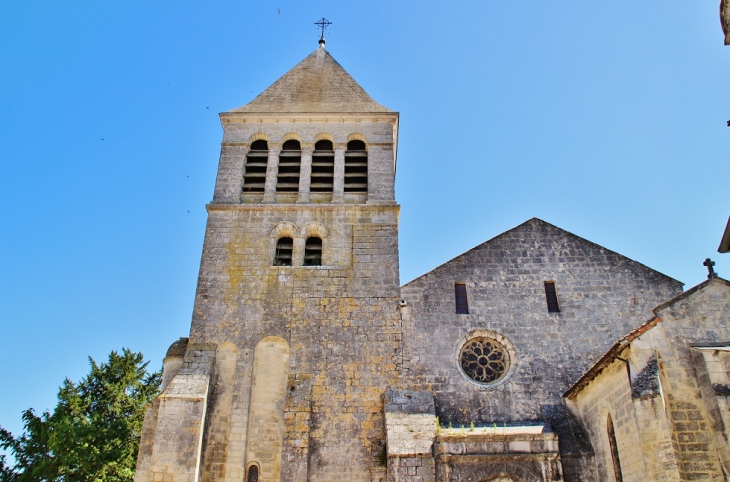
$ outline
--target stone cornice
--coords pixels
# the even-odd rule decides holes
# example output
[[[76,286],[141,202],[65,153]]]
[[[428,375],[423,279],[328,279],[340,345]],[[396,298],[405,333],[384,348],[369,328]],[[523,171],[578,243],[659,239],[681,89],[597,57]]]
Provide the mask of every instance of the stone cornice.
[[[398,122],[399,117],[399,113],[395,112],[391,113],[309,113],[293,114],[271,113],[241,113],[229,112],[219,114],[222,125],[237,123],[263,125],[261,124],[286,125],[304,124],[309,125],[314,124],[337,124],[342,125],[346,123],[354,123],[359,126],[362,123],[390,123],[394,125]]]
[[[308,203],[304,204],[298,203],[259,203],[255,204],[237,203],[211,203],[206,205],[207,212],[222,211],[254,211],[278,209],[283,210],[300,211],[305,208],[336,211],[337,210],[357,209],[370,210],[384,209],[389,210],[394,208],[398,209],[401,207],[394,201],[381,201],[377,203],[359,204],[354,204]]]

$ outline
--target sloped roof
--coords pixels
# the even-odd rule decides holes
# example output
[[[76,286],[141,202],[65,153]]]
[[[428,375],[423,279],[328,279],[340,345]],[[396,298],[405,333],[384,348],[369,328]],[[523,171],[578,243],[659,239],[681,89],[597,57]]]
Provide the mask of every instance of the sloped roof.
[[[727,225],[724,232],[718,252],[723,253],[730,252],[730,219],[729,217]]]
[[[324,48],[320,47],[281,77],[263,92],[246,105],[232,110],[231,113],[319,113],[340,112],[351,113],[384,113],[393,111],[375,102],[364,90]]]
[[[552,236],[558,235],[567,237],[587,246],[593,247],[604,251],[605,253],[614,255],[627,262],[642,269],[676,283],[681,286],[683,283],[655,270],[645,265],[572,233],[552,224],[538,218],[534,217],[521,224],[490,239],[459,255],[401,286],[402,288],[414,283],[448,265],[468,256],[473,253],[486,248],[491,244],[497,242],[502,238],[521,231],[543,231]]]
[[[652,310],[655,316],[636,328],[620,339],[591,367],[563,394],[563,398],[571,398],[578,394],[589,383],[594,379],[610,364],[616,359],[631,342],[664,320],[657,314],[665,308],[693,295],[711,284],[719,284],[730,287],[730,282],[721,278],[711,278],[663,303]]]

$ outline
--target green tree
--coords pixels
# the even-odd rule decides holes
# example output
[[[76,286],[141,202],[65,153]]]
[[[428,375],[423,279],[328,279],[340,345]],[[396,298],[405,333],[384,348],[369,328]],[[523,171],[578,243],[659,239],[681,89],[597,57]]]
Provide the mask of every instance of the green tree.
[[[66,378],[58,393],[58,403],[53,413],[45,412],[39,416],[30,408],[23,413],[24,433],[17,437],[0,427],[0,446],[11,454],[15,461],[11,467],[4,456],[0,456],[0,482],[51,482],[92,481],[113,482],[133,480],[140,437],[146,404],[158,394],[161,378],[161,372],[148,373],[142,354],[123,349],[122,353],[111,352],[107,363],[98,364],[90,358],[91,372],[76,385]]]

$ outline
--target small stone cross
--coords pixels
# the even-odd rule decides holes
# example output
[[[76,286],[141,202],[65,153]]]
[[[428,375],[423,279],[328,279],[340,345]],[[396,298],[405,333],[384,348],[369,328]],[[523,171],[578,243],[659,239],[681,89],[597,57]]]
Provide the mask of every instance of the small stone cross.
[[[710,279],[715,278],[718,276],[715,272],[713,268],[716,263],[709,258],[707,258],[703,263],[703,265],[707,267],[708,271],[708,275],[707,278]]]

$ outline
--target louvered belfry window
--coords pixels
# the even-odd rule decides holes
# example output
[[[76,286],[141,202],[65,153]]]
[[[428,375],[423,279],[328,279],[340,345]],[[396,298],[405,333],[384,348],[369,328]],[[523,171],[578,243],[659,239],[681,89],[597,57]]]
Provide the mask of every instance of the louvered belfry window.
[[[246,160],[243,188],[243,192],[264,192],[266,174],[268,158],[268,143],[264,140],[257,140],[252,143],[248,154]]]
[[[344,182],[344,192],[367,192],[368,176],[368,155],[365,143],[359,140],[348,141],[345,157]]]
[[[545,289],[548,312],[552,313],[556,313],[561,311],[560,310],[556,291],[555,282],[551,281],[545,281],[544,284]]]
[[[277,240],[276,250],[273,264],[276,266],[292,266],[293,239],[289,237],[284,237]]]
[[[322,242],[321,238],[315,237],[308,237],[305,244],[304,263],[303,261],[304,266],[322,266]]]
[[[455,283],[455,294],[456,314],[469,314],[466,285],[463,283]]]
[[[283,143],[279,158],[277,184],[276,192],[298,192],[301,162],[301,147],[299,141],[295,140],[289,140]]]
[[[334,171],[334,147],[332,142],[328,140],[321,140],[316,143],[312,156],[311,179],[310,192],[326,192],[330,193],[333,191]]]

